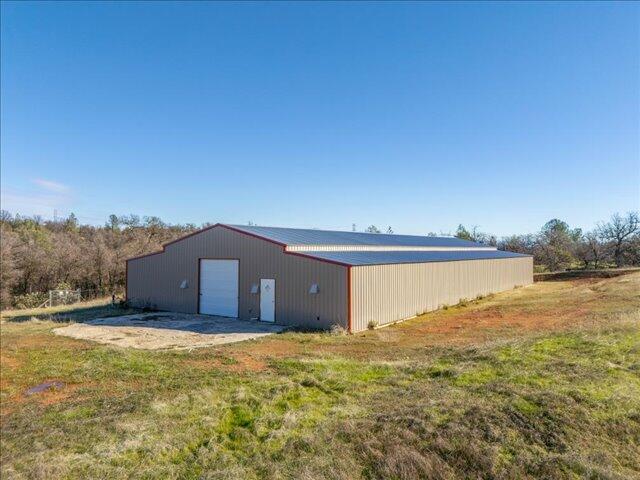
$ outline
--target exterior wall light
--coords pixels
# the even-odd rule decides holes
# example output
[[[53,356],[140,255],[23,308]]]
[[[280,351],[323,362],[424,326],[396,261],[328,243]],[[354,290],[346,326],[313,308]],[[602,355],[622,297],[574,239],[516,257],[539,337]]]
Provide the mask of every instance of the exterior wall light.
[[[189,287],[188,282],[186,279],[182,281],[179,288],[182,289],[187,289]]]
[[[258,294],[259,292],[259,285],[257,284],[252,284],[251,287],[250,293],[253,294]]]
[[[319,288],[318,284],[312,284],[309,290],[309,294],[318,294],[319,292]]]

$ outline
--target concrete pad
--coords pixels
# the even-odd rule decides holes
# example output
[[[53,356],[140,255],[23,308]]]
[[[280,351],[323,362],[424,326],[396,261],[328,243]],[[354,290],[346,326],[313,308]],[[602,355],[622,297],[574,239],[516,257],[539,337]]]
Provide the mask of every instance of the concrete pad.
[[[213,346],[259,338],[283,331],[286,327],[257,321],[247,321],[222,317],[164,312],[153,312],[140,314],[96,319],[59,328],[52,330],[55,334],[123,347],[153,350],[164,349],[188,349]]]

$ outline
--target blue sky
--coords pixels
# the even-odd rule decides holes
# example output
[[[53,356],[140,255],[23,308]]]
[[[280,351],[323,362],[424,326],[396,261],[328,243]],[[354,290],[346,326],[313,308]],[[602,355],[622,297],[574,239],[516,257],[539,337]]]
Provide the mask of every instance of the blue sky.
[[[615,212],[640,208],[640,6],[629,3],[495,3],[147,3],[2,3],[2,179],[2,209],[47,217],[75,212],[82,222],[101,224],[110,213],[156,215],[169,222],[221,222],[344,229],[391,225],[397,233],[448,232],[461,223],[500,235],[533,232],[554,216],[586,229]]]

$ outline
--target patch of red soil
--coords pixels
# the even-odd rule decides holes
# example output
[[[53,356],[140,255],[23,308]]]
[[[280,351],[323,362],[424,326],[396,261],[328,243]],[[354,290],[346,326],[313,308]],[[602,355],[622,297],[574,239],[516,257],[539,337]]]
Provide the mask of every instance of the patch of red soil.
[[[38,394],[32,396],[32,398],[36,398],[42,406],[47,406],[63,402],[73,397],[78,389],[87,385],[79,384],[72,384],[70,385],[64,385],[63,387],[50,389]]]
[[[21,405],[30,401],[34,401],[43,406],[53,405],[59,403],[72,399],[77,400],[77,398],[73,398],[76,394],[77,390],[92,384],[85,383],[83,384],[66,384],[60,388],[53,388],[34,394],[28,395],[24,392],[28,389],[24,388],[19,392],[11,396],[4,401],[0,413],[0,424],[4,425],[8,417]],[[44,380],[47,381],[56,381],[54,380]]]
[[[15,370],[19,368],[21,364],[21,362],[15,358],[4,355],[0,355],[0,368],[2,368],[2,370],[8,369]]]
[[[193,368],[204,370],[220,370],[240,373],[248,371],[255,372],[266,370],[268,366],[266,362],[246,353],[239,352],[229,355],[233,362],[225,362],[224,358],[217,357],[188,359],[183,361],[183,365]]]
[[[232,357],[239,363],[227,365],[226,366],[230,371],[239,372],[250,371],[255,372],[267,370],[268,366],[265,361],[258,359],[251,355],[247,354],[237,354]]]
[[[303,349],[301,344],[290,340],[285,340],[275,337],[268,337],[261,341],[246,345],[245,351],[259,357],[278,358],[293,356],[302,352]]]

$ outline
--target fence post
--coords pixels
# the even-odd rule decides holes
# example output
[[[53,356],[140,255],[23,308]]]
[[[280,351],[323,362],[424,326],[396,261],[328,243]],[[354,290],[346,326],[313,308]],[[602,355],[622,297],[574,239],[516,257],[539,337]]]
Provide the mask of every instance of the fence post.
[[[52,290],[49,290],[49,307],[50,307],[54,306],[52,304]]]

